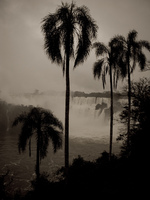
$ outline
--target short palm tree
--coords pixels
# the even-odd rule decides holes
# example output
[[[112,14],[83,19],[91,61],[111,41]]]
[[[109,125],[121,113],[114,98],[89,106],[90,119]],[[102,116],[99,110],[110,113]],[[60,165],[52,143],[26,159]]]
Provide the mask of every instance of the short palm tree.
[[[40,166],[40,159],[44,159],[44,158],[47,154],[47,149],[49,144],[49,140],[53,141],[52,142],[54,153],[62,146],[62,137],[61,137],[63,130],[63,126],[61,122],[49,111],[42,108],[37,107],[33,107],[29,112],[30,113],[25,113],[21,114],[14,120],[13,125],[14,126],[19,125],[17,124],[22,123],[22,126],[21,131],[19,137],[18,146],[19,152],[24,152],[26,148],[27,142],[28,140],[29,142],[29,152],[31,156],[31,136],[36,135],[37,146],[36,165],[35,170],[36,168],[36,175],[38,180],[40,173],[39,164]]]
[[[70,4],[66,3],[66,4],[62,3],[62,6],[58,7],[58,8],[54,14],[50,14],[45,17],[42,22],[42,30],[44,34],[45,44],[44,48],[49,58],[54,62],[62,66],[63,70],[63,74],[65,74],[66,78],[66,91],[65,114],[65,162],[66,174],[68,169],[69,163],[69,116],[70,94],[70,71],[69,73],[70,65],[70,59],[73,58],[75,59],[74,68],[81,63],[83,63],[88,56],[92,45],[92,39],[96,38],[97,28],[98,28],[94,21],[90,15],[88,8],[86,6],[78,7],[73,2]]]
[[[135,69],[136,65],[138,64],[141,70],[145,70],[144,69],[147,65],[147,59],[144,53],[143,52],[143,48],[148,49],[146,50],[150,51],[150,44],[149,42],[144,40],[139,40],[138,42],[137,38],[138,32],[134,30],[133,30],[128,33],[127,39],[122,36],[120,36],[120,43],[122,43],[122,61],[124,64],[124,68],[128,77],[128,118],[127,137],[127,146],[129,146],[130,129],[131,103],[131,75]]]
[[[109,70],[110,82],[110,97],[111,101],[110,112],[110,141],[109,152],[109,156],[111,159],[112,149],[113,130],[113,84],[115,88],[116,86],[117,88],[117,83],[118,79],[121,75],[122,78],[124,78],[124,73],[123,68],[119,67],[124,63],[120,62],[123,61],[119,58],[121,58],[120,50],[121,46],[119,45],[119,41],[117,37],[115,37],[109,42],[109,46],[104,45],[103,43],[97,42],[93,44],[94,49],[95,47],[96,56],[99,57],[100,55],[100,59],[96,62],[94,64],[93,70],[94,78],[98,78],[98,79],[102,78],[103,89],[104,87],[105,89],[106,81],[106,75]]]

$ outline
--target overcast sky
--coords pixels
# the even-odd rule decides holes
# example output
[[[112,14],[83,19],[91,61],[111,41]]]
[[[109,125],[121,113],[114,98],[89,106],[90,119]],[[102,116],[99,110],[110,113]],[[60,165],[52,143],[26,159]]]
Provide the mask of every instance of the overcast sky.
[[[61,91],[65,91],[65,80],[63,77],[61,67],[51,63],[51,62],[47,57],[43,49],[44,42],[43,35],[41,31],[41,20],[49,13],[54,13],[58,5],[61,5],[61,0],[0,0],[0,90],[7,92],[31,92],[37,89],[40,91],[49,91],[47,90]],[[130,30],[134,29],[138,31],[138,39],[142,39],[150,41],[150,0],[75,0],[77,6],[85,5],[90,9],[90,13],[97,23],[99,27],[97,40],[107,44],[112,37],[118,34],[127,35]],[[101,81],[95,81],[92,73],[93,63],[97,60],[93,50],[90,55],[83,65],[78,66],[75,70],[71,70],[71,90],[76,90],[88,92],[95,92],[102,91],[102,86]],[[135,80],[139,78],[139,76],[150,76],[150,71],[139,73],[138,69],[131,78]],[[65,0],[62,2],[73,2],[69,0]],[[148,56],[148,60],[150,60],[149,53]]]

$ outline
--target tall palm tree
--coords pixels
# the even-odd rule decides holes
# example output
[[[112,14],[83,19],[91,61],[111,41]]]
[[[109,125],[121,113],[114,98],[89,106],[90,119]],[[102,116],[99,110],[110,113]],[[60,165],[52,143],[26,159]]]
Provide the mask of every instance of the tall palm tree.
[[[38,107],[34,107],[28,112],[30,113],[25,113],[21,114],[14,120],[13,125],[14,126],[19,125],[17,124],[22,123],[22,126],[21,131],[19,137],[18,148],[19,152],[24,152],[26,148],[27,142],[28,140],[29,142],[29,154],[31,157],[31,138],[35,133],[36,137],[37,145],[36,165],[35,169],[37,178],[38,180],[40,173],[39,164],[40,166],[40,159],[44,159],[44,158],[47,154],[47,149],[49,144],[49,140],[53,141],[52,142],[54,154],[62,145],[62,139],[61,135],[63,131],[63,126],[62,124],[51,112],[44,109]]]
[[[78,7],[73,2],[70,4],[66,3],[66,4],[62,3],[61,7],[59,7],[54,14],[50,14],[45,17],[42,22],[42,30],[44,34],[45,44],[45,50],[49,58],[54,62],[62,66],[63,70],[63,74],[65,74],[66,78],[66,89],[65,112],[65,167],[67,172],[69,164],[69,116],[70,94],[70,77],[69,73],[70,63],[70,59],[73,58],[75,59],[74,68],[81,63],[83,63],[88,56],[92,45],[92,39],[96,38],[97,28],[98,28],[95,22],[90,15],[89,10],[86,6]]]
[[[111,101],[110,112],[110,139],[109,152],[109,156],[111,159],[112,149],[113,130],[113,84],[115,88],[116,86],[117,88],[117,83],[118,79],[121,75],[122,78],[124,78],[124,73],[123,68],[119,67],[124,63],[120,62],[123,61],[120,59],[121,55],[121,47],[119,43],[118,37],[114,37],[109,43],[109,46],[104,45],[103,43],[97,42],[93,44],[93,48],[97,49],[95,51],[97,57],[101,57],[98,61],[94,63],[93,71],[94,77],[100,79],[101,76],[102,78],[103,89],[104,87],[105,89],[106,81],[106,75],[109,70],[110,82],[110,97]],[[113,70],[114,72],[112,76],[112,74]],[[113,77],[114,74],[114,79]]]
[[[122,61],[124,64],[125,70],[127,74],[128,80],[128,117],[127,136],[127,148],[129,147],[130,129],[131,103],[131,75],[135,69],[136,65],[138,64],[141,70],[145,70],[144,69],[147,65],[147,59],[145,55],[142,50],[144,49],[142,48],[148,49],[146,50],[150,51],[150,44],[149,42],[144,40],[139,40],[138,42],[137,38],[138,32],[134,30],[133,30],[129,32],[127,38],[125,38],[122,36],[120,36],[120,43],[122,43]]]

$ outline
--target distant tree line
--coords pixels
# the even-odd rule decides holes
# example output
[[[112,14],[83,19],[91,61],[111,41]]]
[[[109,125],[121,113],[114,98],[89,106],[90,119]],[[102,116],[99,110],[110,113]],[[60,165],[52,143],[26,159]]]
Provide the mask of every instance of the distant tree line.
[[[88,93],[77,91],[73,92],[71,94],[72,97],[86,97],[84,98],[90,97],[94,97],[99,98],[97,97],[102,98],[110,98],[110,91],[102,92],[94,92]],[[116,99],[127,98],[127,96],[126,92],[114,92],[114,98]]]

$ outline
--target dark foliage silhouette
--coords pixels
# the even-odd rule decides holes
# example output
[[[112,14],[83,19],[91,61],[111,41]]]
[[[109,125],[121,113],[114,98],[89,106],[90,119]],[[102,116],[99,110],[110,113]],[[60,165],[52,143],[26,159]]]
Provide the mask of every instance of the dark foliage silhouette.
[[[85,60],[89,55],[93,39],[96,38],[97,28],[98,28],[95,22],[90,15],[89,10],[86,6],[77,7],[73,2],[70,4],[66,3],[62,3],[62,5],[58,8],[54,14],[50,14],[45,17],[42,22],[42,30],[44,34],[45,44],[45,50],[49,58],[54,62],[62,66],[63,70],[63,74],[65,74],[66,78],[66,92],[65,115],[65,162],[66,172],[67,174],[67,169],[69,165],[69,116],[70,94],[70,77],[69,73],[70,63],[70,59],[73,58],[75,59],[74,68]]]
[[[129,196],[133,198],[146,198],[148,194],[149,188],[145,186],[147,185],[148,178],[143,170],[139,166],[134,164],[131,160],[123,158],[122,157],[118,158],[113,154],[110,162],[109,157],[109,153],[103,152],[99,158],[94,161],[87,161],[82,158],[84,157],[79,156],[75,158],[72,164],[69,168],[69,183],[67,188],[65,182],[63,179],[58,182],[54,182],[50,181],[48,174],[43,174],[39,177],[39,181],[36,179],[32,181],[32,190],[28,191],[24,196],[17,194],[14,195],[18,198],[12,198],[15,199],[34,199],[38,198],[45,199],[49,199],[50,197],[59,198],[86,198],[90,197],[91,198],[98,198],[99,196],[102,198],[110,198],[119,196],[123,195],[124,198],[128,198]],[[65,173],[64,167],[60,171]],[[10,198],[6,198],[11,200],[11,195]],[[69,188],[69,193],[67,192]]]
[[[144,78],[137,82],[133,82],[131,85],[131,92],[132,102],[131,107],[132,105],[131,116],[131,133],[129,139],[129,148],[127,148],[128,144],[127,139],[127,133],[125,132],[119,136],[118,140],[123,140],[122,153],[120,155],[125,156],[129,155],[130,158],[133,158],[139,160],[144,159],[143,163],[144,162],[147,161],[148,157],[148,145],[149,147],[148,141],[150,126],[149,119],[150,121],[150,80],[145,78]],[[120,116],[120,118],[122,123],[127,124],[128,122],[128,106],[126,106],[122,112]]]
[[[13,179],[9,177],[9,172],[8,170],[5,174],[1,175],[0,176],[0,200],[5,199],[9,198],[8,197],[8,195],[10,191],[10,186],[13,181]]]
[[[149,51],[150,51],[150,44],[148,41],[142,40],[137,41],[138,32],[135,30],[133,30],[128,33],[127,38],[125,38],[122,36],[118,36],[122,54],[122,60],[121,62],[125,72],[127,73],[128,81],[128,120],[127,129],[128,137],[127,141],[129,145],[130,130],[130,126],[131,110],[131,75],[135,69],[136,65],[138,64],[141,70],[145,70],[144,69],[147,65],[147,59],[143,51],[144,48]]]
[[[61,137],[63,130],[63,126],[61,122],[49,111],[42,108],[36,107],[34,107],[27,113],[20,114],[15,120],[14,119],[13,126],[19,125],[17,124],[22,123],[22,126],[21,131],[19,136],[18,147],[19,152],[24,152],[26,148],[27,144],[27,141],[29,141],[29,155],[31,155],[31,139],[34,134],[36,135],[37,146],[36,165],[36,170],[37,179],[39,178],[40,174],[40,168],[39,170],[40,160],[43,159],[47,154],[47,149],[49,144],[49,140],[51,140],[53,145],[53,149],[54,153],[62,146],[62,137]]]

